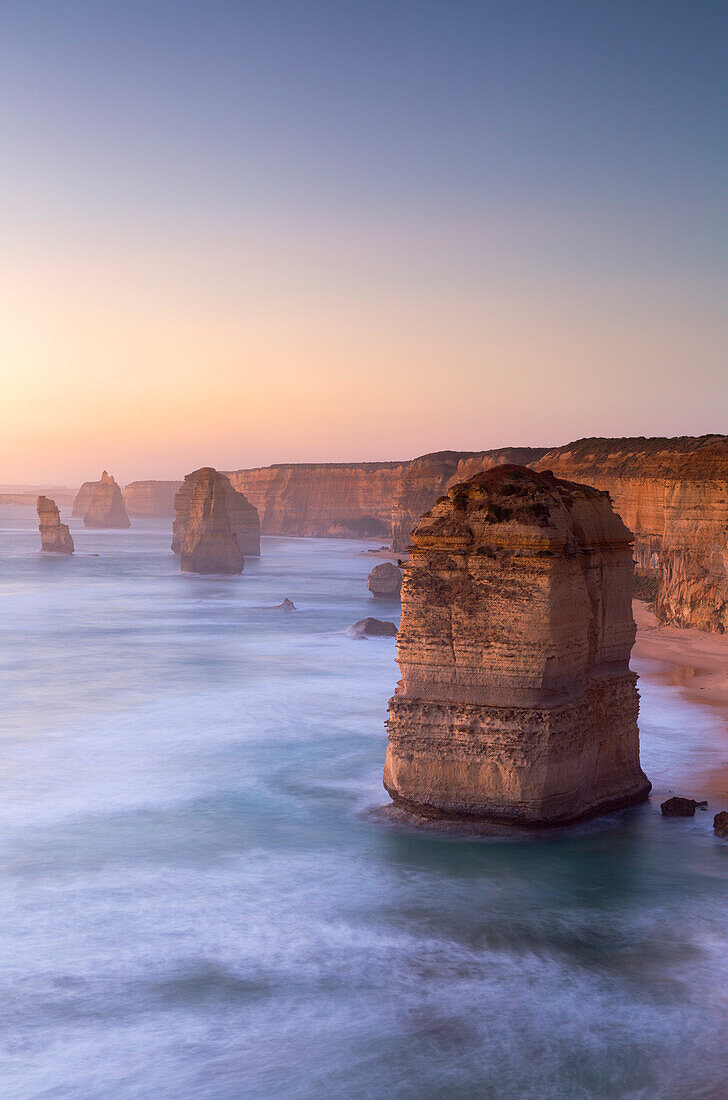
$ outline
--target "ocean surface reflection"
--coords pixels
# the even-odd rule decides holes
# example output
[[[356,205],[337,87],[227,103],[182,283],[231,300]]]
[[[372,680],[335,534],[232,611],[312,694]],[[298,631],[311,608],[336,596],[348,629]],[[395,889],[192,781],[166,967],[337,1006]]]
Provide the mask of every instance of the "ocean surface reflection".
[[[374,610],[364,582],[373,560],[361,542],[264,539],[261,561],[248,561],[242,579],[182,577],[169,547],[169,523],[148,520],[124,532],[73,530],[78,552],[71,560],[40,556],[34,515],[29,509],[0,508],[0,592],[3,606],[0,838],[0,1097],[391,1098],[621,1098],[717,1100],[728,1095],[725,1023],[728,1006],[727,845],[712,837],[712,810],[687,821],[663,821],[658,803],[669,789],[699,798],[715,771],[728,766],[728,739],[719,711],[684,702],[678,687],[641,668],[643,766],[656,787],[650,805],[534,841],[465,839],[395,831],[366,816],[386,799],[381,784],[386,703],[397,679],[393,639],[352,640],[345,628]],[[269,609],[288,596],[300,610],[288,614]]]

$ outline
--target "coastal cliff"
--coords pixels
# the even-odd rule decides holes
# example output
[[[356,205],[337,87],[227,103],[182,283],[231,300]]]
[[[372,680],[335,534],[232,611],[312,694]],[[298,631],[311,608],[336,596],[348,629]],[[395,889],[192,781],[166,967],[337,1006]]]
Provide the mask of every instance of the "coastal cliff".
[[[391,515],[392,549],[396,551],[404,551],[409,544],[411,533],[421,518],[451,485],[466,480],[482,470],[506,463],[525,465],[535,462],[545,452],[543,448],[506,448],[478,452],[440,451],[418,457],[410,462],[393,499]]]
[[[617,512],[634,534],[637,575],[657,579],[656,612],[661,623],[722,633],[728,630],[728,437],[722,436],[659,438],[582,439],[547,453],[533,465],[538,470],[552,470],[556,475],[582,481],[609,492]]]
[[[379,463],[337,463],[285,464],[231,472],[229,476],[233,487],[242,492],[259,511],[262,534],[316,537],[389,538],[391,530],[391,512],[393,499],[408,463],[383,462]]]
[[[124,502],[128,515],[134,517],[160,517],[173,516],[175,512],[174,503],[175,496],[181,487],[182,481],[152,481],[136,481],[128,484],[124,490]]]
[[[84,526],[98,528],[129,528],[130,522],[125,508],[121,491],[113,476],[103,471],[101,479],[94,486],[89,506],[84,518]]]
[[[633,564],[631,534],[613,510],[607,493],[506,464],[451,487],[413,531],[411,557],[405,566],[397,657],[402,677],[389,707],[389,739],[383,784],[401,809],[429,816],[470,816],[518,824],[557,824],[645,799],[651,786],[640,769],[636,678],[628,666],[636,631],[631,608]]]
[[[68,525],[64,524],[60,521],[60,512],[54,500],[42,495],[37,497],[37,512],[39,519],[39,529],[41,537],[41,550],[45,552],[68,554],[73,554],[75,547]]]
[[[97,481],[89,481],[83,483],[79,489],[73,501],[72,514],[73,517],[82,518],[88,513],[96,489],[100,483]]]
[[[192,523],[192,506],[195,499],[199,500],[196,496],[198,484],[206,491],[208,486],[214,484],[216,496],[221,495],[224,499],[225,514],[242,556],[247,557],[260,555],[260,524],[257,510],[242,493],[233,488],[228,477],[210,468],[202,468],[187,475],[174,498],[174,514],[172,550],[177,554],[181,553],[188,532]]]
[[[180,547],[181,571],[205,574],[240,574],[244,567],[244,559],[228,511],[228,503],[232,495],[228,480],[211,468],[202,468],[186,478],[177,500],[186,492],[185,486],[189,487],[186,499],[186,524]]]

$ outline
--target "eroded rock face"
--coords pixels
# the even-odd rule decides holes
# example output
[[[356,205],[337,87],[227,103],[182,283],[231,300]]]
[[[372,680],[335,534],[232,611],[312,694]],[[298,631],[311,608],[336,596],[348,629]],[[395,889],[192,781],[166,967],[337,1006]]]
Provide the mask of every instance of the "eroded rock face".
[[[41,550],[47,552],[70,554],[74,553],[74,544],[68,525],[61,523],[59,510],[54,501],[44,496],[38,496],[37,501],[37,511],[39,518],[39,528],[41,536]]]
[[[631,609],[633,574],[631,534],[612,509],[607,493],[506,464],[451,487],[413,531],[410,561],[405,564],[397,658],[402,677],[389,708],[389,740],[383,785],[400,807],[427,815],[469,815],[502,822],[544,825],[562,823],[644,800],[651,787],[640,768],[636,679],[628,665],[636,630]]]
[[[635,536],[635,556],[638,575],[657,578],[656,614],[661,623],[722,633],[728,630],[728,436],[679,437],[675,438],[584,439],[545,454],[534,467],[591,484],[610,493],[616,510]]]
[[[693,817],[696,809],[706,810],[708,806],[707,801],[697,801],[693,799],[677,796],[675,796],[661,803],[661,812],[663,816],[689,817]]]
[[[95,484],[88,509],[84,517],[84,526],[98,528],[129,528],[130,522],[124,504],[120,488],[111,475],[104,470],[100,481]]]
[[[728,811],[722,811],[715,815],[713,825],[716,835],[722,838],[728,838]]]
[[[243,493],[258,508],[263,534],[312,537],[383,538],[390,535],[392,501],[408,464],[397,462],[375,463],[316,463],[284,464],[232,472],[229,476],[234,487]]]
[[[124,488],[124,503],[129,516],[149,517],[174,515],[174,499],[182,484],[180,481],[138,481],[130,483]]]
[[[421,456],[410,461],[393,501],[391,521],[392,527],[392,550],[401,552],[407,548],[413,530],[421,518],[451,485],[464,481],[481,471],[503,464],[527,465],[534,462],[546,451],[542,448],[503,448],[505,449],[475,452],[443,451]]]
[[[82,518],[86,515],[90,508],[94,493],[99,483],[98,481],[89,481],[82,484],[75,497],[72,509],[72,516]]]
[[[227,506],[229,483],[211,468],[204,468],[194,473],[190,488],[186,527],[180,550],[181,571],[205,574],[238,574],[243,571],[244,558],[230,520]]]
[[[376,566],[371,572],[367,580],[367,587],[375,598],[395,600],[399,600],[402,580],[402,576],[400,568],[392,562],[385,562]]]
[[[191,503],[197,482],[206,482],[212,477],[225,499],[225,509],[232,532],[236,538],[240,552],[243,557],[260,556],[260,524],[257,510],[246,498],[243,494],[233,489],[228,477],[211,468],[202,468],[187,475],[174,499],[175,517],[173,528],[172,550],[176,553],[180,553],[189,527]]]

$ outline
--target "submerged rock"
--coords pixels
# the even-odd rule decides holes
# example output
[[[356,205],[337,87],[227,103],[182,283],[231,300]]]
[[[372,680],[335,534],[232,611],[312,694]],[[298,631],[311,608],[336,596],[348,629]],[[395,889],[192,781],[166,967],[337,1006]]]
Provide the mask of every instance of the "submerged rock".
[[[287,611],[293,611],[297,610],[295,604],[289,598],[285,598],[281,604],[275,605],[273,609]]]
[[[374,567],[367,580],[367,587],[375,598],[384,599],[399,599],[402,581],[402,574],[398,566],[391,562],[384,562]]]
[[[708,805],[707,801],[698,801],[688,798],[675,796],[661,803],[661,813],[665,816],[693,817],[696,809],[707,810]]]
[[[349,628],[348,633],[355,637],[378,636],[397,636],[397,626],[392,622],[379,620],[371,616],[359,621]]]
[[[184,539],[181,546],[181,571],[205,574],[240,574],[244,567],[244,558],[235,535],[232,530],[226,504],[227,492],[226,479],[220,478],[214,470],[206,468],[196,472],[190,495],[188,519]]]
[[[74,543],[68,525],[61,523],[59,510],[54,501],[46,496],[38,496],[37,501],[37,511],[39,518],[39,528],[41,536],[41,551],[48,552],[70,554],[74,553]]]
[[[715,815],[713,825],[715,833],[722,838],[728,837],[728,811],[722,811]]]
[[[84,526],[98,528],[129,528],[130,522],[125,507],[120,488],[111,475],[103,471],[101,480],[95,484],[88,509],[84,517]]]
[[[389,705],[389,739],[383,782],[394,802],[405,810],[431,816],[470,817],[519,824],[561,824],[643,801],[652,787],[640,768],[636,677],[628,665],[636,631],[631,608],[633,577],[631,535],[612,508],[608,494],[520,467],[503,465],[451,487],[413,531],[410,560],[403,568],[402,619],[396,652],[402,679]]]

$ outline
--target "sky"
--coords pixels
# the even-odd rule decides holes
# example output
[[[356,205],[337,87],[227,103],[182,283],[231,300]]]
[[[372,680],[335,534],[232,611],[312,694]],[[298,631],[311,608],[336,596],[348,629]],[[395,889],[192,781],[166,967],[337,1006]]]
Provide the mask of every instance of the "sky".
[[[121,483],[140,478],[177,478],[204,463],[228,470],[273,462],[401,459],[434,450],[559,444],[588,435],[678,435],[728,431],[728,66],[728,5],[697,0],[538,0],[330,0],[238,0],[3,0],[0,23],[0,483],[78,483],[108,468]]]

